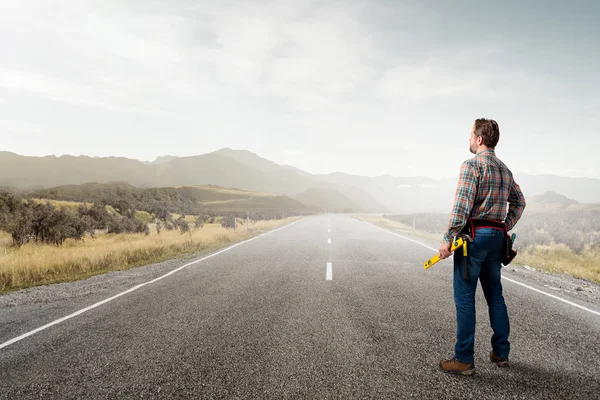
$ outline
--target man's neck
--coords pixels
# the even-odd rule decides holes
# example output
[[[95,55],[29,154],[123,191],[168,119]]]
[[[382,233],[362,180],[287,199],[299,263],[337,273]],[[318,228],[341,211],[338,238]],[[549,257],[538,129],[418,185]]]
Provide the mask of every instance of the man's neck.
[[[476,152],[476,154],[478,154],[485,151],[490,151],[488,150],[494,151],[494,149],[492,148],[490,148],[486,146],[482,146],[478,147],[478,148]]]

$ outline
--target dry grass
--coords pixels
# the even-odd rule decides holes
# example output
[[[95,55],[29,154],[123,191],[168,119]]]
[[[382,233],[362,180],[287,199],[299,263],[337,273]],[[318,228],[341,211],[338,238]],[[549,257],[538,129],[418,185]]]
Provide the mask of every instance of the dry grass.
[[[251,223],[251,230],[247,231],[244,224],[235,231],[226,229],[217,224],[205,224],[203,228],[195,229],[185,235],[175,231],[163,231],[157,235],[155,230],[148,236],[141,234],[105,234],[93,239],[88,238],[84,241],[67,240],[62,247],[32,243],[26,244],[22,248],[6,247],[11,241],[10,235],[0,232],[0,244],[4,244],[0,249],[0,293],[45,284],[78,280],[94,275],[114,270],[121,270],[164,260],[187,254],[203,251],[212,251],[249,238],[265,231],[275,229],[299,219],[299,216],[282,220],[259,221]]]
[[[580,255],[576,254],[564,244],[547,246],[538,246],[534,249],[530,249],[520,250],[518,256],[513,260],[513,264],[526,265],[549,272],[560,273],[564,273],[574,277],[585,279],[600,283],[600,251],[590,249],[588,246]],[[355,218],[364,221],[370,222],[385,229],[397,232],[397,233],[428,241],[438,241],[441,243],[442,235],[437,235],[412,229],[412,227],[380,216],[372,215],[356,215]]]
[[[184,219],[186,221],[192,226],[195,224],[197,217],[198,216],[192,215],[186,215]],[[181,216],[181,214],[175,213],[171,213],[171,216],[173,220],[178,220]]]
[[[547,246],[538,246],[524,250],[521,250],[513,262],[520,265],[528,265],[532,267],[550,272],[558,273],[562,273],[600,283],[600,251],[591,249],[587,246],[581,254],[576,254],[563,244]]]
[[[0,231],[0,257],[4,255],[9,250],[7,249],[12,243],[12,238],[10,234],[2,231]]]

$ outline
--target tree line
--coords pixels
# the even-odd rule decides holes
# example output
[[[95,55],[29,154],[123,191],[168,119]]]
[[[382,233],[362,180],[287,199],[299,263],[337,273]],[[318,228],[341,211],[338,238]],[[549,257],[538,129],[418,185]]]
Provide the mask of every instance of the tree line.
[[[116,190],[105,196],[90,196],[94,201],[91,206],[81,205],[73,209],[56,206],[29,196],[20,196],[8,191],[0,191],[0,230],[10,233],[15,246],[20,247],[30,241],[61,246],[67,239],[82,240],[88,235],[93,238],[98,230],[116,234],[125,233],[140,233],[148,235],[150,231],[148,222],[136,217],[137,211],[146,211],[150,216],[150,221],[154,223],[159,234],[164,230],[178,230],[182,233],[187,233],[193,228],[202,228],[205,223],[219,223],[226,228],[235,228],[237,219],[249,217],[255,220],[264,220],[277,219],[294,214],[269,211],[237,212],[220,212],[190,204],[191,199],[183,197],[174,200],[170,197],[161,198],[135,197],[132,190]],[[185,215],[194,215],[194,222],[189,222]],[[173,213],[179,213],[179,218],[173,218]],[[197,214],[187,214],[194,210]]]
[[[94,237],[96,230],[102,229],[109,233],[149,233],[148,223],[135,218],[135,210],[129,210],[124,215],[109,213],[104,204],[96,203],[89,207],[82,205],[78,207],[76,211],[66,208],[57,207],[52,204],[25,199],[8,192],[0,192],[0,230],[10,233],[15,245],[19,247],[28,242],[32,241],[60,246],[68,239],[83,240],[86,234]]]
[[[107,184],[89,183],[80,185],[70,185],[47,189],[27,194],[27,196],[48,199],[81,202],[108,204],[119,210],[137,210],[156,215],[159,219],[163,219],[170,213],[189,215],[221,214],[234,215],[238,217],[246,217],[246,210],[235,211],[210,207],[201,202],[238,200],[242,202],[249,199],[253,195],[244,193],[232,193],[204,188],[188,187],[139,188],[125,183],[111,183]],[[263,199],[253,198],[250,205],[253,209],[251,213],[257,220],[274,219],[279,217],[284,210],[287,215],[299,215],[303,210],[292,210],[295,205],[286,203],[286,199],[282,198],[273,203],[272,198],[267,196]],[[245,208],[238,204],[238,208]]]

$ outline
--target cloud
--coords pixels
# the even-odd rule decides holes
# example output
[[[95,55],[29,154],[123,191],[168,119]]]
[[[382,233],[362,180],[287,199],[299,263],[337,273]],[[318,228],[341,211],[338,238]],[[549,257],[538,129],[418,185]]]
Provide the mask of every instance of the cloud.
[[[293,112],[319,116],[341,112],[351,102],[368,102],[371,97],[393,103],[400,99],[415,100],[437,97],[461,97],[486,93],[491,96],[498,96],[491,89],[490,74],[466,68],[482,51],[493,54],[498,51],[491,46],[486,50],[462,48],[443,51],[434,57],[397,51],[399,47],[408,45],[413,38],[404,30],[384,25],[394,23],[389,17],[400,10],[403,16],[427,24],[427,10],[419,6],[373,4],[360,0],[324,2],[300,0],[293,2],[272,2],[262,8],[248,1],[218,2],[197,6],[192,3],[179,2],[178,7],[168,8],[159,3],[133,2],[130,6],[109,2],[98,8],[87,5],[52,7],[53,19],[43,18],[49,10],[47,5],[33,11],[19,9],[19,17],[32,20],[33,31],[25,36],[32,41],[40,37],[58,53],[49,62],[57,73],[13,68],[12,74],[20,74],[19,87],[71,104],[81,104],[119,110],[178,114],[159,97],[204,103],[246,104],[250,102],[257,107],[275,107]],[[61,71],[73,70],[75,64],[77,68],[71,76],[59,75]],[[21,52],[14,48],[16,57]]]
[[[595,177],[597,170],[594,168],[581,169],[571,168],[566,168],[562,169],[558,168],[545,168],[539,169],[533,169],[531,173],[536,174],[550,174],[563,176],[574,177]]]
[[[507,155],[530,166],[551,156],[559,161],[565,138],[547,139],[552,133],[573,132],[573,139],[586,139],[578,159],[591,159],[590,163],[563,161],[577,173],[598,175],[599,167],[592,154],[600,123],[597,115],[597,80],[566,76],[573,71],[597,71],[589,52],[582,58],[566,58],[558,48],[547,48],[548,61],[539,49],[515,42],[517,36],[543,26],[532,20],[515,31],[514,11],[501,12],[507,27],[495,32],[479,16],[488,9],[474,7],[464,11],[443,2],[428,6],[421,2],[374,2],[365,0],[227,1],[196,2],[184,0],[75,1],[53,2],[27,0],[0,3],[0,118],[23,121],[31,118],[59,143],[76,143],[73,139],[83,131],[115,138],[126,133],[133,144],[143,138],[146,146],[122,146],[124,152],[140,151],[134,156],[150,160],[163,153],[165,144],[177,155],[224,147],[249,148],[260,142],[261,153],[294,161],[298,167],[315,172],[351,171],[360,174],[437,174],[464,157],[466,139],[456,137],[468,130],[471,116],[494,115],[500,120]],[[535,145],[531,132],[542,133],[547,152],[517,155],[524,144]],[[11,122],[13,132],[42,134],[26,124]],[[91,152],[83,147],[78,142],[71,147],[81,153]],[[330,149],[329,157],[320,156],[315,149]],[[27,143],[15,141],[14,148],[28,149]]]
[[[140,106],[130,105],[118,105],[119,101],[117,100],[118,94],[110,91],[100,89],[91,85],[85,85],[68,80],[26,71],[12,70],[0,67],[0,88],[28,92],[43,98],[76,106],[85,106],[94,107],[123,112],[148,113],[156,114],[156,112]]]
[[[0,126],[2,126],[2,131],[9,134],[14,133],[40,134],[44,134],[47,130],[41,125],[37,124],[30,121],[26,121],[17,119],[5,118],[0,118]]]
[[[463,47],[459,49],[454,48],[441,50],[423,60],[397,60],[397,62],[391,63],[392,67],[386,69],[376,83],[374,92],[378,97],[390,101],[396,99],[415,101],[431,98],[447,98],[458,97],[474,99],[499,100],[505,97],[509,94],[496,84],[494,77],[496,71],[480,69],[477,60],[500,56],[501,50],[491,46],[483,50],[477,46],[470,48]]]
[[[351,148],[372,149],[380,150],[383,149],[391,149],[416,150],[423,146],[422,144],[417,142],[413,142],[409,139],[405,138],[384,138],[380,139],[376,138],[371,139],[358,138],[354,139],[345,139],[343,142],[344,145]]]
[[[305,153],[303,151],[295,150],[287,150],[283,153],[287,156],[291,157],[295,157],[304,156]]]

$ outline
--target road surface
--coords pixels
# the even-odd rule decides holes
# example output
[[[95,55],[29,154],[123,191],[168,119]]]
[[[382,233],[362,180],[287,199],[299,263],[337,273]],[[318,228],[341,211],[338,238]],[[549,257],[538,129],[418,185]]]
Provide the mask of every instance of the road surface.
[[[599,308],[588,304],[582,309],[509,281],[504,281],[504,292],[511,320],[511,369],[500,369],[488,361],[491,334],[485,301],[479,286],[477,295],[476,372],[471,378],[448,375],[438,371],[439,360],[454,354],[455,312],[452,294],[451,258],[424,272],[422,264],[436,251],[345,215],[322,215],[304,219],[196,262],[180,260],[177,271],[167,276],[154,273],[138,283],[98,286],[102,291],[69,296],[68,291],[78,283],[55,285],[32,290],[56,291],[49,300],[31,302],[26,305],[0,308],[0,399],[53,398],[60,399],[193,398],[331,398],[534,399],[598,398],[600,391],[600,321]]]

